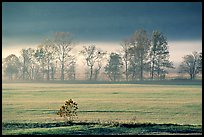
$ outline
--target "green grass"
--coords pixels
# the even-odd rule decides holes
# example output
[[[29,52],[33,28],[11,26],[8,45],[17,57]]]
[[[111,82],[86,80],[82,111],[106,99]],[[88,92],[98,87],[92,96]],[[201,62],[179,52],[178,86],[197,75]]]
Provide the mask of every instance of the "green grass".
[[[2,83],[2,122],[7,123],[15,123],[13,122],[22,123],[31,123],[35,122],[39,123],[60,122],[64,120],[55,114],[59,109],[61,105],[63,105],[65,101],[71,98],[78,103],[79,108],[78,113],[78,121],[112,121],[123,122],[152,123],[163,124],[168,123],[186,125],[202,125],[202,85],[172,85],[126,84],[74,84],[34,83],[36,84],[28,83]],[[8,130],[3,130],[4,133],[12,134],[24,132],[23,128],[18,131]],[[52,130],[58,132],[57,129],[38,129],[43,131]],[[32,129],[30,129],[25,131],[32,133]],[[38,133],[37,129],[34,130]],[[65,128],[71,128],[70,126]]]
[[[138,135],[143,134],[141,135],[148,134],[197,134],[202,133],[202,127],[197,125],[196,126],[188,125],[165,124],[160,124],[142,123],[144,124],[138,123],[132,124],[112,122],[100,123],[94,123],[78,122],[72,123],[45,123],[41,124],[37,123],[3,123],[3,134],[8,135],[6,134],[13,135],[79,135],[77,134],[84,135],[118,135],[125,135],[130,134],[128,135],[133,135],[137,134]]]

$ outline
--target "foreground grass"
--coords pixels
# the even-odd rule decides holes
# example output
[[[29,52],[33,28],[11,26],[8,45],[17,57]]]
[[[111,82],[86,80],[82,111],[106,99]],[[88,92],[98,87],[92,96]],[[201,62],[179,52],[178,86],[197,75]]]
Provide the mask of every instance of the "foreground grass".
[[[165,85],[143,84],[70,84],[40,83],[4,83],[2,86],[2,133],[6,135],[37,134],[49,135],[58,134],[66,135],[85,134],[155,134],[202,134],[202,84],[197,84],[169,85],[166,83]],[[63,124],[63,119],[56,115],[57,112],[64,101],[71,98],[77,102],[79,107],[78,116],[78,121],[90,121],[88,122],[80,122],[69,125]],[[145,124],[138,124],[140,123],[147,123]],[[112,121],[107,123],[106,121]]]
[[[3,135],[135,135],[156,134],[185,134],[183,135],[190,134],[202,134],[202,126],[200,125],[188,125],[166,124],[160,124],[142,123],[144,124],[138,123],[131,124],[129,123],[121,123],[115,122],[97,123],[80,122],[68,123],[64,123],[60,122],[62,123],[3,123],[2,127],[4,127],[2,131]]]
[[[100,120],[105,121],[116,120],[121,122],[128,121],[133,121],[141,123],[166,123],[190,125],[202,125],[202,85],[165,85],[131,84],[60,84],[20,83],[14,83],[10,84],[2,84],[2,122],[41,122],[43,123],[48,122],[59,122],[63,120],[56,114],[62,104],[63,105],[65,100],[72,98],[74,101],[78,102],[79,109],[78,114],[78,120],[81,121],[85,120],[94,121]]]

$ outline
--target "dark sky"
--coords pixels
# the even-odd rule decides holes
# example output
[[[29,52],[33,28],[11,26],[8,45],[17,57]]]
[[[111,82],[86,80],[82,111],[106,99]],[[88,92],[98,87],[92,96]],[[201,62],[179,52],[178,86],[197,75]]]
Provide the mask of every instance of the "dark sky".
[[[135,30],[143,28],[148,31],[149,35],[151,34],[152,30],[159,30],[165,34],[168,40],[173,40],[177,41],[182,40],[202,40],[202,2],[162,2],[156,2],[152,3],[148,2],[141,3],[137,2],[116,2],[108,2],[104,3],[98,2],[93,3],[91,2],[79,2],[73,3],[69,2],[65,3],[59,2],[61,3],[23,2],[4,2],[2,8],[2,18],[3,28],[2,32],[3,46],[11,44],[10,43],[14,43],[38,42],[47,37],[51,37],[54,32],[63,31],[71,32],[77,41],[98,41],[102,42],[115,41],[119,42],[133,34]]]

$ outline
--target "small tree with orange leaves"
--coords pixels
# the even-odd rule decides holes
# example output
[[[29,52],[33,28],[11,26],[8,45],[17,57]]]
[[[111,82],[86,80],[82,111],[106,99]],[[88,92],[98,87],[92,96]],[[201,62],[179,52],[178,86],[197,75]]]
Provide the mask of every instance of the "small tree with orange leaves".
[[[60,117],[64,117],[67,122],[69,122],[73,121],[74,117],[77,117],[77,108],[78,110],[77,102],[75,102],[71,99],[67,100],[69,101],[65,101],[65,105],[61,106],[60,110],[57,112],[57,115],[60,115]]]

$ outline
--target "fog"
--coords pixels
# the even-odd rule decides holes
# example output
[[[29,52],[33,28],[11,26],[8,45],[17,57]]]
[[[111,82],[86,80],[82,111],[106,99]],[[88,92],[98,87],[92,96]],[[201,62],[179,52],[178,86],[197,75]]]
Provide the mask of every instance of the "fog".
[[[19,3],[15,2],[11,3],[3,2],[2,7],[2,59],[11,54],[14,54],[20,57],[20,49],[31,48],[36,49],[39,44],[44,40],[48,38],[52,38],[55,32],[70,32],[77,44],[71,53],[77,57],[77,67],[76,71],[82,71],[87,67],[84,63],[84,58],[77,53],[85,46],[94,45],[98,48],[109,53],[114,52],[120,52],[121,48],[120,42],[125,39],[129,38],[136,30],[143,29],[147,32],[149,39],[154,29],[162,32],[167,39],[170,55],[170,59],[176,68],[182,62],[182,57],[195,51],[200,52],[202,51],[202,2],[191,3],[193,2],[159,2],[155,3],[139,2],[134,3],[130,2],[105,3],[82,3],[84,2],[76,3],[75,2],[57,3],[53,2],[49,3],[29,3],[25,2]]]
[[[202,41],[168,41],[168,45],[170,53],[170,60],[173,61],[174,65],[177,67],[182,60],[182,57],[185,55],[190,54],[194,51],[201,52],[202,50]],[[79,56],[78,52],[82,49],[83,46],[88,46],[93,44],[97,46],[96,47],[108,52],[108,53],[115,52],[119,52],[121,48],[120,41],[116,42],[103,42],[92,41],[88,42],[79,42],[74,48],[72,52],[78,59],[77,65],[78,63],[79,67],[82,63],[83,57]],[[2,58],[4,58],[11,54],[16,54],[14,55],[20,56],[20,53],[21,49],[26,48],[37,48],[37,46],[41,43],[23,44],[14,43],[6,47],[5,45],[2,49]]]

